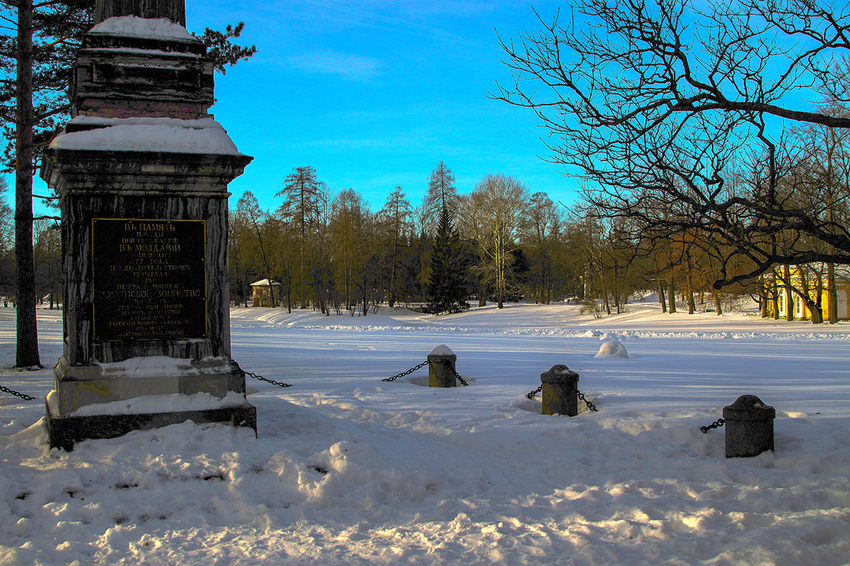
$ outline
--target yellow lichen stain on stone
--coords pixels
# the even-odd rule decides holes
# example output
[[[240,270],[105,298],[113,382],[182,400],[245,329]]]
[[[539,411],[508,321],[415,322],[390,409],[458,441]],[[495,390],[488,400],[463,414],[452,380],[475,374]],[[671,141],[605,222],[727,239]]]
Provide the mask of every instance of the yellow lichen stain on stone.
[[[79,382],[77,386],[78,389],[85,389],[89,390],[94,393],[106,398],[110,396],[111,392],[111,388],[107,385],[103,384],[93,383]]]

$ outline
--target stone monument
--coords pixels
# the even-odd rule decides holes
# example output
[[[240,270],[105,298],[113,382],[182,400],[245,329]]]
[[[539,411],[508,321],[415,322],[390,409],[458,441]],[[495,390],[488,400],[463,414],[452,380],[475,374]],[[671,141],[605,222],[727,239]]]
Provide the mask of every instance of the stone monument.
[[[241,154],[208,110],[214,102],[214,71],[201,41],[185,31],[185,0],[97,0],[95,25],[87,34],[77,57],[71,91],[72,119],[45,151],[40,175],[60,196],[65,285],[63,354],[54,371],[55,387],[46,400],[50,446],[69,450],[80,440],[120,436],[133,430],[157,427],[188,420],[256,427],[256,410],[246,400],[244,374],[230,356],[228,269],[227,265],[228,183],[241,174],[252,158]]]

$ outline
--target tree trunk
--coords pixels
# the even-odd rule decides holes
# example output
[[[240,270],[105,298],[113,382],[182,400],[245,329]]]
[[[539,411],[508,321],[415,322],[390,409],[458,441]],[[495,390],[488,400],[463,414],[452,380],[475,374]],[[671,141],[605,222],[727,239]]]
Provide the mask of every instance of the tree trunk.
[[[790,287],[790,265],[784,265],[785,289],[784,288],[786,311],[785,315],[786,321],[794,321],[794,302],[791,288]]]
[[[772,281],[772,292],[773,312],[773,316],[774,320],[779,320],[780,316],[779,309],[779,291],[778,286],[776,280],[776,275],[774,271]]]
[[[822,312],[819,305],[811,298],[811,287],[809,281],[807,272],[805,267],[799,265],[798,270],[800,275],[802,294],[801,300],[809,312],[810,321],[814,324],[823,324],[823,319]],[[805,318],[805,312],[803,312],[800,318]]]
[[[760,275],[758,280],[759,290],[758,294],[759,298],[760,318],[768,318],[768,298],[769,294],[766,281],[764,275]]]
[[[673,314],[677,312],[676,308],[675,285],[675,279],[673,275],[670,275],[668,282],[668,309],[670,314]]]
[[[838,321],[837,304],[837,294],[835,282],[835,267],[833,263],[829,263],[827,266],[827,300],[828,322],[835,325]]]
[[[615,309],[618,315],[621,313],[621,309],[619,287],[619,277],[618,268],[615,263],[613,271],[613,293],[614,295]]]
[[[664,290],[663,283],[661,279],[657,280],[658,290],[658,296],[662,309],[662,313],[666,313],[667,309]]]
[[[696,310],[693,291],[692,276],[689,268],[686,279],[687,289],[687,298],[688,310],[689,314],[694,314]]]
[[[716,291],[713,295],[715,303],[715,307],[717,316],[721,316],[723,313],[722,308],[722,304],[720,294]]]
[[[599,271],[599,275],[601,287],[601,292],[604,306],[606,311],[606,315],[611,316],[611,311],[609,302],[608,291],[605,282],[605,278],[603,268],[600,264]]]
[[[805,302],[805,303],[810,313],[811,319],[812,324],[822,324],[824,321],[821,310],[815,302],[808,297]]]
[[[482,275],[479,275],[479,302],[478,307],[485,307],[487,298],[487,286],[485,281]]]
[[[16,367],[40,366],[37,329],[34,262],[32,242],[33,236],[32,189],[33,181],[33,86],[32,81],[33,53],[32,38],[33,0],[20,0],[18,8],[18,37],[16,95],[16,165],[15,254],[17,266],[17,338]]]

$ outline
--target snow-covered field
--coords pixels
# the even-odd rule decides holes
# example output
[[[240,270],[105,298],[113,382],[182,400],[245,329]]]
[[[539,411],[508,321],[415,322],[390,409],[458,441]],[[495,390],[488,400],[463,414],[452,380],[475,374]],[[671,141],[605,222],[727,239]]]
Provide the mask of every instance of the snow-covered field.
[[[501,311],[489,307],[437,319],[401,309],[363,318],[265,309],[233,309],[233,357],[245,370],[294,385],[287,389],[251,379],[249,401],[258,408],[259,439],[250,431],[188,423],[113,439],[80,443],[72,453],[44,451],[43,404],[0,394],[0,565],[205,565],[496,564],[643,565],[676,564],[819,566],[850,564],[850,322],[834,326],[765,321],[753,316],[663,315],[649,303],[631,305],[628,313],[599,320],[579,315],[576,306],[513,305]],[[699,432],[741,394],[754,394],[776,409],[776,452],[745,459],[724,458],[724,429]],[[579,387],[600,409],[572,418],[540,415],[540,401],[525,398],[540,382],[540,373],[562,363],[580,374]],[[52,369],[20,372],[9,368],[14,364],[14,310],[0,308],[0,385],[42,397],[52,388]],[[444,343],[458,355],[457,370],[471,385],[449,389],[428,388],[425,368],[390,384],[380,381],[420,363],[432,349]],[[57,311],[40,311],[41,360],[51,366],[61,353],[61,322]],[[612,337],[618,339],[630,357],[595,356]]]

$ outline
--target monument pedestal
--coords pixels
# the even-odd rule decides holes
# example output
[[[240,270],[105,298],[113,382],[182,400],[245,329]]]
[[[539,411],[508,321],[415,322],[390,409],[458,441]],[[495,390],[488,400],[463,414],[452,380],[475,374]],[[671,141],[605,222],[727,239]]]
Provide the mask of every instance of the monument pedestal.
[[[114,438],[135,430],[151,429],[190,420],[198,424],[219,423],[256,428],[256,409],[245,401],[245,375],[236,363],[226,358],[212,358],[199,361],[158,356],[130,358],[122,362],[107,364],[70,366],[64,355],[54,369],[55,388],[47,397],[46,410],[50,446],[71,451],[74,443],[87,439]]]
[[[253,158],[240,154],[222,127],[206,112],[214,102],[212,65],[205,59],[203,44],[179,25],[163,19],[144,19],[130,15],[106,20],[89,32],[78,55],[72,91],[72,120],[45,151],[41,175],[60,196],[65,284],[63,355],[54,371],[55,387],[48,397],[47,417],[51,447],[71,448],[79,440],[120,436],[127,432],[185,421],[226,423],[256,428],[256,411],[245,398],[245,375],[230,357],[229,310],[229,275],[227,263],[228,185]]]
[[[48,402],[47,411],[47,422],[50,448],[58,448],[71,451],[75,443],[85,440],[115,438],[137,430],[148,430],[192,420],[196,424],[212,423],[227,424],[233,426],[252,427],[256,432],[256,408],[244,402],[241,406],[226,406],[221,408],[201,409],[186,411],[173,411],[119,414],[115,415],[103,414],[61,417],[53,413]]]

